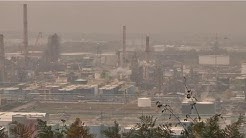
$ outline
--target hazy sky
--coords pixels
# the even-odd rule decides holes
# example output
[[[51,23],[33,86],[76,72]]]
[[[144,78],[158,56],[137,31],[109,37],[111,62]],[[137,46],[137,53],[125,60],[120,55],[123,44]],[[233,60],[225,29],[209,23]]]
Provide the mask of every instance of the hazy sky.
[[[29,31],[36,32],[68,32],[91,33],[121,33],[122,25],[126,25],[128,33],[168,33],[172,32],[179,33],[179,32],[186,33],[216,33],[233,34],[246,35],[246,2],[29,2],[28,7]],[[0,31],[22,31],[22,2],[0,2]]]

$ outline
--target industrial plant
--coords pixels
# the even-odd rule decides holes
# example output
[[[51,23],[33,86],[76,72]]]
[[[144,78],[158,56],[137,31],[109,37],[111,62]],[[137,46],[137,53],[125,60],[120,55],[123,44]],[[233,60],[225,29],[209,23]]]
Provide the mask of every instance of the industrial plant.
[[[196,117],[196,111],[205,120],[216,114],[222,114],[226,120],[224,126],[238,119],[239,115],[246,115],[246,56],[245,42],[236,42],[226,37],[222,34],[213,33],[205,40],[166,41],[164,36],[160,42],[158,36],[150,32],[139,35],[131,33],[134,29],[129,22],[118,26],[118,38],[113,40],[100,38],[100,40],[93,36],[89,39],[72,40],[65,34],[61,32],[45,31],[41,30],[37,32],[30,30],[35,27],[34,22],[29,22],[32,17],[30,8],[33,3],[28,4],[17,4],[22,11],[18,16],[22,29],[18,40],[11,38],[13,36],[0,29],[0,127],[9,128],[9,123],[13,121],[23,122],[38,119],[46,120],[48,124],[54,126],[63,124],[65,119],[67,124],[71,124],[77,117],[83,120],[97,138],[105,138],[100,134],[102,127],[111,126],[114,120],[118,120],[122,132],[129,132],[132,126],[139,121],[137,117],[144,115],[150,115],[162,120],[168,119],[171,113],[162,113],[156,106],[157,101],[170,106],[175,114],[182,120],[186,118],[188,113],[191,117]],[[192,97],[197,100],[196,105],[197,111],[189,109],[193,102],[188,95],[192,92]],[[172,128],[176,136],[181,134],[176,128]],[[168,122],[175,122],[175,119],[169,119]],[[242,132],[246,132],[244,125]]]

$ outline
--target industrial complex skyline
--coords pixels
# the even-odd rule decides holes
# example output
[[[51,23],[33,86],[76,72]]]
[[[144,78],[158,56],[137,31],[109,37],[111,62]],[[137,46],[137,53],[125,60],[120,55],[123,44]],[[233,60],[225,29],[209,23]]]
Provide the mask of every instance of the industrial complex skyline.
[[[172,137],[198,137],[204,138],[211,137],[242,138],[246,135],[246,125],[243,120],[246,116],[246,15],[246,2],[146,2],[122,2],[0,2],[0,134],[5,135],[5,138],[16,138],[24,133],[30,135],[23,138],[55,138],[59,137],[66,138],[84,137],[89,138],[106,138],[151,137],[155,138]]]

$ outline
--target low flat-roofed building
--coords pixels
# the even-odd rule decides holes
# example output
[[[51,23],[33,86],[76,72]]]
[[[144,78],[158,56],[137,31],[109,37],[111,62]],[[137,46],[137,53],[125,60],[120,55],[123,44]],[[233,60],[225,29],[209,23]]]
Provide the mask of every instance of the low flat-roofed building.
[[[9,123],[13,121],[13,117],[24,116],[28,117],[26,118],[39,119],[37,118],[42,119],[48,119],[48,115],[47,113],[31,112],[0,112],[0,126],[7,126]]]
[[[192,107],[191,104],[193,103],[189,102],[185,101],[186,102],[182,102],[182,109],[181,109],[183,114],[196,114],[196,110],[197,108],[197,110],[200,115],[214,115],[216,112],[216,107],[214,102],[196,102],[195,106],[196,106],[196,109],[192,108],[194,109],[190,108]]]

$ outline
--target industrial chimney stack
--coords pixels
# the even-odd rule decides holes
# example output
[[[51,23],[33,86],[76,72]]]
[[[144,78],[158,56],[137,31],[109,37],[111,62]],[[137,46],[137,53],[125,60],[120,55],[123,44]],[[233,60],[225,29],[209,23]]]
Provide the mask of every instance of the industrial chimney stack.
[[[25,62],[27,62],[28,50],[28,28],[27,13],[27,4],[24,4],[23,7],[23,45],[24,51],[23,49],[24,53]]]
[[[5,80],[5,57],[4,42],[4,37],[1,33],[0,35],[0,82],[4,82]]]
[[[123,26],[123,57],[122,55],[123,58],[122,63],[122,67],[125,67],[126,61],[126,26]]]
[[[146,36],[146,46],[145,50],[146,54],[146,60],[148,64],[149,62],[149,58],[150,54],[149,56],[150,52],[149,40],[149,36]]]

